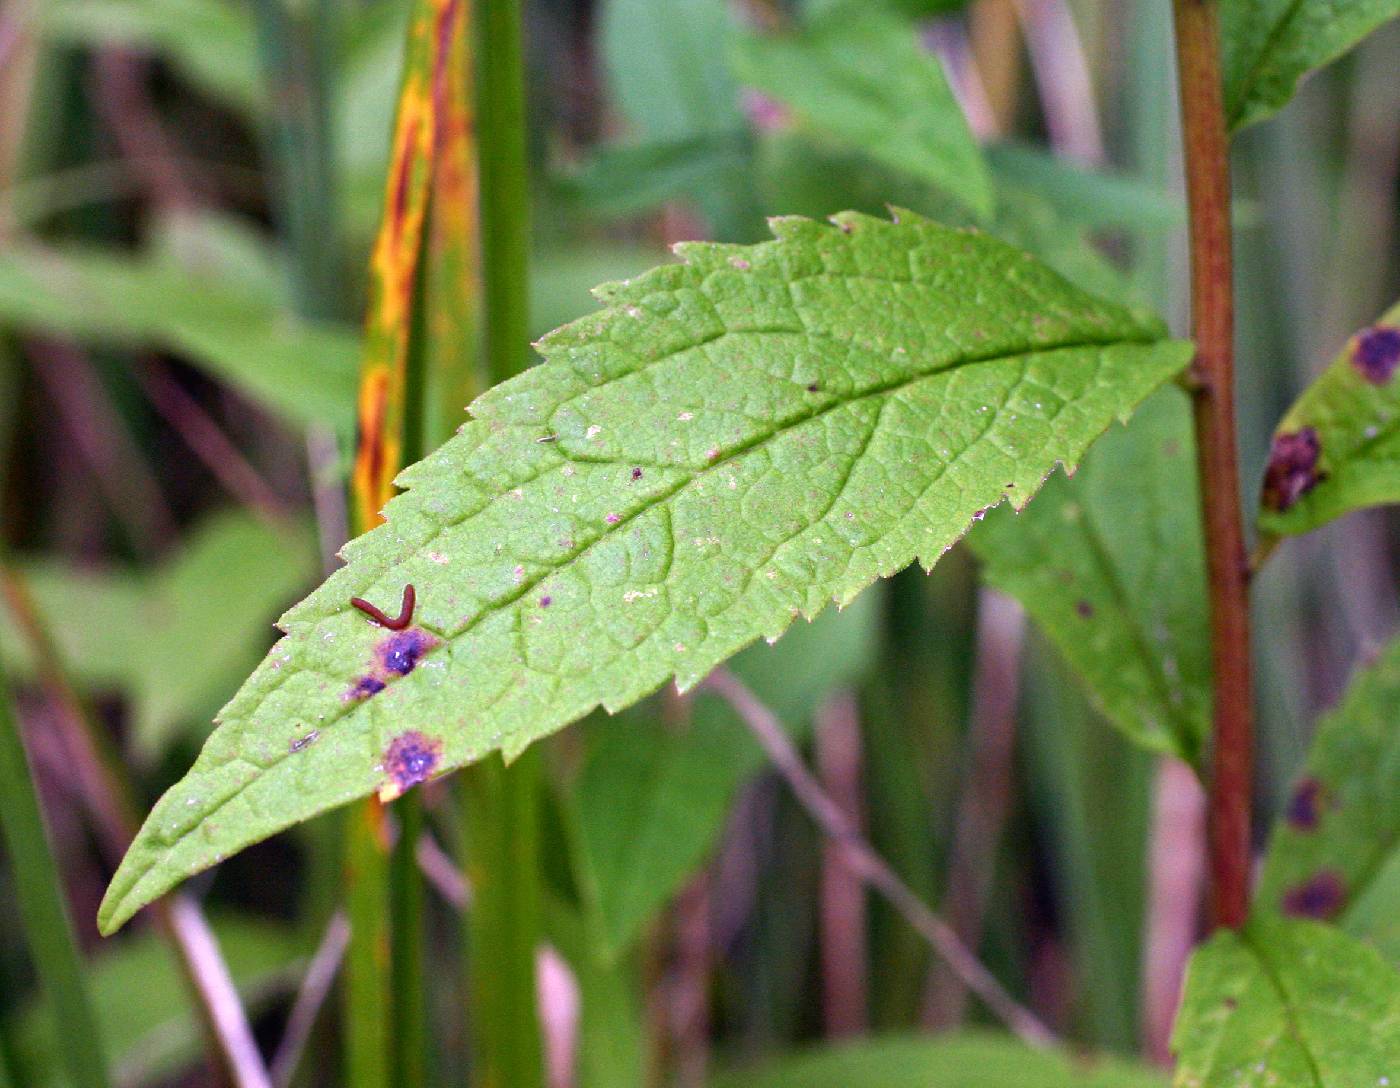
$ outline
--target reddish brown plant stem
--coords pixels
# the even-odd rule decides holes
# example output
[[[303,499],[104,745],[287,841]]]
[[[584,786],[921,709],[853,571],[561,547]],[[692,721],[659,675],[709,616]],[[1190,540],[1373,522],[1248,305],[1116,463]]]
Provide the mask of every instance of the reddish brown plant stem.
[[[1252,771],[1252,703],[1249,648],[1248,571],[1241,516],[1233,388],[1233,312],[1229,164],[1214,0],[1173,0],[1189,215],[1192,325],[1197,351],[1192,370],[1192,391],[1207,554],[1214,677],[1214,732],[1209,794],[1210,913],[1214,924],[1238,928],[1246,917],[1249,890]]]

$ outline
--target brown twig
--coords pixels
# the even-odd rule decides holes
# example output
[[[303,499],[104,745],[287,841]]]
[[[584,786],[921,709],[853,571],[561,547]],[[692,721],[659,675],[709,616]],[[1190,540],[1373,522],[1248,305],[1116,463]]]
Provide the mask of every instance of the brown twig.
[[[93,99],[111,131],[124,158],[139,177],[154,203],[164,209],[190,208],[196,204],[195,195],[187,178],[177,164],[178,160],[147,92],[145,81],[147,64],[142,58],[125,49],[109,48],[99,52],[94,60],[95,93]]]
[[[843,847],[843,858],[855,873],[877,890],[999,1020],[1028,1044],[1042,1048],[1056,1043],[1056,1036],[1034,1013],[1017,1002],[967,948],[946,921],[937,915],[910,889],[853,826],[807,768],[775,715],[732,673],[721,666],[706,679],[705,686],[727,700],[762,747],[803,808],[825,834]]]
[[[232,496],[271,524],[285,522],[289,516],[289,509],[218,424],[190,394],[171,375],[167,367],[155,360],[150,360],[145,366],[136,368],[135,372],[148,398],[161,416],[180,436],[201,462]]]
[[[98,482],[112,510],[137,550],[149,553],[174,535],[174,518],[156,481],[108,400],[100,381],[86,355],[67,343],[47,339],[28,342],[27,348],[36,372],[63,419],[71,439]]]
[[[1214,696],[1213,750],[1209,792],[1209,827],[1212,917],[1214,924],[1238,928],[1244,921],[1248,910],[1253,762],[1253,711],[1248,604],[1248,571],[1241,514],[1234,403],[1233,308],[1229,165],[1214,0],[1173,0],[1189,215],[1192,329],[1196,344],[1192,396],[1204,519],[1210,602]]]
[[[991,891],[997,849],[1009,806],[1020,668],[1026,618],[1018,602],[986,586],[979,591],[974,683],[968,739],[969,752],[958,805],[945,899],[949,922],[963,944],[973,950],[980,944],[985,910]],[[946,1028],[960,1023],[965,1016],[966,988],[941,964],[930,975],[924,1010],[924,1024],[931,1028]]]

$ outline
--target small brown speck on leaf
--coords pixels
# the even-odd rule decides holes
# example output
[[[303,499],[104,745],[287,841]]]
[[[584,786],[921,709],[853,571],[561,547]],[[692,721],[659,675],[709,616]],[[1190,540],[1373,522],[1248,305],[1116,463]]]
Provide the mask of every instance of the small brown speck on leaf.
[[[1375,326],[1359,333],[1354,339],[1351,351],[1351,362],[1365,379],[1373,384],[1380,385],[1387,383],[1400,367],[1400,326]]]
[[[1081,599],[1075,604],[1076,611],[1079,616],[1086,619],[1092,618],[1095,613],[1095,609],[1091,602]]]
[[[1296,432],[1277,434],[1274,439],[1263,485],[1262,503],[1266,508],[1280,512],[1286,511],[1324,478],[1317,468],[1320,452],[1320,441],[1314,427],[1306,426]]]
[[[1334,917],[1344,905],[1346,896],[1345,887],[1341,877],[1333,870],[1322,870],[1305,882],[1290,888],[1283,896],[1282,907],[1285,914],[1295,917],[1302,917],[1325,921]]]
[[[639,467],[634,467],[631,471],[631,479],[634,481],[641,479],[643,475],[643,470]]]
[[[414,730],[409,730],[394,738],[385,750],[383,766],[388,778],[378,792],[379,800],[384,803],[394,800],[409,789],[427,780],[433,772],[441,758],[442,742]]]

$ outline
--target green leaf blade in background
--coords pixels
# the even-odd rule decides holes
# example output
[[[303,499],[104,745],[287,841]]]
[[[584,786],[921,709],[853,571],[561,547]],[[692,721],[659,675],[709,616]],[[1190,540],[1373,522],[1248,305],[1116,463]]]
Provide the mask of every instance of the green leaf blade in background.
[[[1314,921],[1253,921],[1241,932],[1222,930],[1197,949],[1189,962],[1181,1009],[1173,1032],[1172,1047],[1178,1058],[1175,1088],[1277,1088],[1284,1085],[1312,1088],[1356,1088],[1386,1085],[1400,1068],[1400,975],[1372,948],[1331,927]]]
[[[841,6],[818,17],[798,31],[738,37],[735,44],[736,69],[743,81],[794,111],[800,125],[830,135],[870,155],[874,160],[932,183],[966,205],[982,222],[991,218],[995,203],[990,173],[936,56],[921,46],[914,25],[878,10]]]
[[[892,1035],[818,1048],[777,1060],[770,1065],[712,1078],[711,1088],[963,1088],[1156,1088],[1165,1088],[1166,1080],[1159,1072],[1124,1061],[1035,1049],[1009,1036],[982,1030],[966,1030],[936,1037]]]
[[[1236,130],[1269,117],[1289,102],[1306,74],[1335,60],[1384,23],[1400,14],[1400,0],[1230,0],[1219,5],[1226,114],[1230,129]]]
[[[1258,520],[1262,532],[1278,535],[1301,535],[1356,509],[1400,501],[1400,307],[1397,303],[1372,326],[1354,335],[1340,354],[1292,406],[1277,426],[1263,484]]]
[[[291,315],[274,253],[243,224],[203,216],[194,224],[171,230],[160,224],[145,249],[133,255],[85,246],[43,246],[21,242],[0,252],[0,323],[33,332],[71,337],[85,342],[139,346],[153,345],[169,350],[295,424],[329,424],[347,431],[353,416],[354,376],[361,349],[359,333],[336,325],[302,321]]]
[[[271,620],[313,580],[319,565],[313,532],[304,522],[273,527],[244,512],[232,510],[209,515],[162,564],[149,570],[74,570],[66,564],[30,562],[21,571],[73,677],[91,692],[119,691],[128,700],[131,752],[143,763],[153,763],[192,724],[200,727],[182,739],[202,738],[207,732],[203,721],[269,644]],[[0,661],[24,675],[35,668],[31,652],[7,613],[0,610]]]
[[[1255,895],[1254,912],[1266,916],[1303,916],[1333,922],[1352,935],[1374,945],[1391,963],[1400,967],[1400,790],[1400,717],[1400,641],[1396,641],[1354,678],[1340,707],[1321,721],[1304,769],[1284,811],[1274,828]]]
[[[192,771],[157,804],[111,885],[99,919],[106,932],[183,878],[293,823],[375,791],[384,797],[499,750],[508,758],[596,707],[620,710],[673,677],[685,689],[752,640],[778,637],[797,614],[811,616],[918,559],[930,567],[980,512],[1009,496],[1024,504],[1057,464],[1074,465],[1094,438],[1187,364],[1190,345],[1167,340],[1161,322],[1082,293],[1025,254],[992,239],[908,216],[896,223],[851,215],[830,226],[803,219],[774,220],[775,241],[755,246],[683,245],[682,262],[598,291],[608,308],[544,338],[545,363],[479,397],[460,434],[399,478],[408,491],[388,504],[387,524],[346,546],[347,565],[282,620],[287,634],[230,704]],[[395,611],[406,584],[418,589],[414,625],[387,633],[349,604],[355,595]]]
[[[969,535],[969,544],[984,562],[984,577],[990,584],[1017,598],[1080,677],[1092,700],[1115,726],[1136,743],[1196,762],[1208,735],[1211,700],[1204,560],[1188,403],[1180,389],[1165,389],[1144,405],[1126,431],[1112,433],[1096,446],[1074,477],[1051,480],[1033,504],[1018,514],[1009,508],[995,511]]]

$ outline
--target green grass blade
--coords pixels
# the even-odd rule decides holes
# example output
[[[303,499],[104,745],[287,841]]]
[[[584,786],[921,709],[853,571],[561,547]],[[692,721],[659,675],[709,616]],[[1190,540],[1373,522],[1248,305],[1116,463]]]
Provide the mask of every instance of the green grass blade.
[[[59,875],[28,766],[19,726],[4,679],[0,674],[0,825],[13,874],[19,907],[37,973],[53,1008],[57,1028],[68,1041],[61,1051],[63,1063],[76,1088],[105,1088],[110,1083],[95,1017],[83,977],[83,964],[75,942]]]

